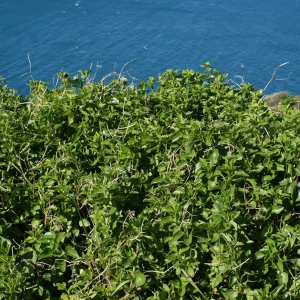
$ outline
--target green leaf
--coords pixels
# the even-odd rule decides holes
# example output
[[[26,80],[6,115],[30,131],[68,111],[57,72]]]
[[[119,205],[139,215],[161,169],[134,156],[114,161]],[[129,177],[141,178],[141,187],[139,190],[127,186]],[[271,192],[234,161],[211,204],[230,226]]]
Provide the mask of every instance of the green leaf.
[[[42,249],[44,250],[40,253],[39,253],[38,257],[39,259],[43,259],[46,258],[51,257],[53,256],[53,252],[49,249]]]
[[[278,259],[277,264],[276,264],[280,272],[283,272],[283,263],[281,259]]]
[[[263,181],[269,181],[273,180],[274,177],[269,175],[265,175],[267,176],[263,176]]]
[[[121,146],[121,150],[124,154],[129,155],[130,155],[131,152],[129,148],[125,146]]]
[[[232,274],[229,278],[229,286],[233,286],[237,281],[237,277],[233,275]]]
[[[249,174],[245,173],[247,172],[241,171],[235,171],[234,174],[235,176],[240,177],[249,177]]]
[[[69,255],[75,258],[79,258],[80,257],[77,252],[74,248],[68,245],[67,245],[65,249],[68,255]]]
[[[31,223],[31,226],[35,229],[36,228],[40,225],[41,221],[39,220],[33,219]]]
[[[211,138],[207,135],[205,139],[205,144],[210,147],[211,145],[212,147],[212,143]]]
[[[58,267],[61,272],[65,272],[66,270],[66,261],[62,260],[56,260],[55,264],[57,269]]]
[[[60,232],[56,234],[55,243],[57,247],[65,236],[65,233],[64,232]]]
[[[239,292],[235,290],[230,290],[226,292],[226,294],[229,300],[230,299],[234,299],[238,297],[239,296]]]
[[[158,183],[164,181],[164,178],[162,177],[156,177],[158,178],[154,178],[151,183],[153,184]]]
[[[82,227],[86,227],[90,226],[90,224],[88,220],[86,219],[81,219],[79,222],[79,226]]]
[[[215,232],[213,235],[212,241],[215,242],[219,240],[220,238],[220,234]]]
[[[182,137],[183,137],[183,135],[180,131],[179,133],[177,133],[173,136],[172,143],[173,143]]]
[[[135,274],[134,282],[133,282],[135,286],[135,287],[139,287],[145,284],[146,280],[146,277],[142,272],[138,271]]]
[[[171,216],[167,216],[167,217],[161,219],[159,223],[160,225],[164,225],[169,223],[173,223],[174,221],[172,217]]]
[[[37,259],[37,255],[35,250],[33,248],[29,247],[23,250],[25,251],[23,252],[21,257],[26,260],[32,260],[33,263],[35,263]]]
[[[184,233],[180,231],[178,232],[173,236],[171,242],[170,240],[170,245],[175,244],[178,240],[179,239],[184,235]]]
[[[186,154],[189,154],[187,155],[191,154],[191,153],[193,149],[194,143],[194,139],[191,137],[190,136],[188,140],[185,144],[185,150]]]
[[[55,232],[51,231],[52,232],[47,232],[41,237],[44,239],[55,239],[56,235]]]
[[[184,187],[181,187],[179,188],[172,192],[174,193],[171,194],[178,195],[183,194],[185,191]]]
[[[256,259],[260,259],[264,257],[266,255],[262,252],[259,251],[255,253],[255,255]]]
[[[162,286],[163,290],[169,293],[170,291],[170,289],[168,285],[164,283],[162,283]]]
[[[117,286],[114,290],[111,295],[113,296],[116,292],[120,290],[124,285],[130,282],[130,280],[126,280],[124,281]]]
[[[39,296],[43,296],[44,291],[44,287],[41,285],[39,285],[38,288],[38,292]]]
[[[216,149],[210,154],[209,159],[213,165],[216,165],[218,161],[219,156],[219,152],[218,149]]]
[[[186,271],[187,273],[190,277],[194,277],[195,274],[194,270],[190,265]]]
[[[284,208],[285,207],[274,205],[273,205],[271,209],[272,209],[272,213],[277,214],[279,214]]]
[[[70,300],[70,299],[67,294],[63,293],[61,296],[61,300]]]
[[[213,278],[212,279],[211,284],[213,288],[217,287],[223,280],[223,277],[220,275],[217,276]]]
[[[166,205],[161,207],[163,211],[170,212],[172,213],[174,211],[174,207],[170,205]],[[171,219],[172,221],[172,218]]]
[[[64,282],[62,283],[56,283],[56,285],[59,291],[60,290],[66,290],[66,283]]]
[[[278,274],[277,278],[278,282],[280,285],[284,285],[287,284],[288,280],[288,274],[285,272],[280,272],[280,274]]]

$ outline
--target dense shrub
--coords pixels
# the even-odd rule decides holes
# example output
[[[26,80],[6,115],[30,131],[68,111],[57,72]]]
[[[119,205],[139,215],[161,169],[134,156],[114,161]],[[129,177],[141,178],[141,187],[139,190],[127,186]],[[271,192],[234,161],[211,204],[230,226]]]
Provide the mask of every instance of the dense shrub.
[[[129,84],[126,78],[119,76],[108,82],[92,83],[86,79],[90,72],[84,72],[74,78],[60,74],[60,84],[51,90],[47,83],[34,80],[30,82],[31,93],[25,100],[1,81],[0,91],[0,299],[264,299],[300,299],[300,268],[299,175],[300,119],[299,111],[290,108],[291,102],[288,98],[278,110],[269,109],[258,91],[249,84],[237,86],[224,81],[226,77],[205,63],[203,73],[186,70],[181,72],[168,70],[156,80],[152,78],[137,85]]]

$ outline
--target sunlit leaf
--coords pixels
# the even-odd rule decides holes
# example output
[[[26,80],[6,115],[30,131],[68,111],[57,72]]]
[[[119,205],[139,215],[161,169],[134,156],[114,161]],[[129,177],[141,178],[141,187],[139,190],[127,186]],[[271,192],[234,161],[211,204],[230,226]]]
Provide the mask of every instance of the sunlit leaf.
[[[255,253],[255,255],[256,259],[260,259],[264,257],[266,255],[262,252],[259,252],[259,251]]]
[[[142,272],[138,271],[135,273],[134,284],[137,287],[139,287],[145,284],[146,280],[146,277]]]
[[[75,249],[71,246],[67,245],[65,249],[66,249],[67,254],[75,258],[79,258],[80,257]]]
[[[285,272],[280,272],[280,273],[277,277],[278,283],[281,285],[283,285],[287,283],[288,281],[288,274]]]
[[[276,214],[279,214],[284,208],[284,207],[276,205],[273,205],[272,208],[272,212]]]
[[[42,237],[42,238],[47,239],[55,239],[56,235],[55,232],[46,232]]]
[[[235,299],[239,296],[239,292],[235,290],[230,290],[226,292],[227,297],[230,299]]]

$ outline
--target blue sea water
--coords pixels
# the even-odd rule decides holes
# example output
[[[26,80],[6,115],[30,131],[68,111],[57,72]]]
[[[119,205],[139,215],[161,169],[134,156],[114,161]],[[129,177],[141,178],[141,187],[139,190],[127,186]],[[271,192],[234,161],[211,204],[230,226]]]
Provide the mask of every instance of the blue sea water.
[[[256,89],[263,89],[271,78],[276,66],[289,62],[277,70],[276,79],[267,87],[266,94],[278,90],[287,90],[293,94],[300,94],[299,80],[300,76],[300,0],[283,1],[261,0],[244,1],[236,0],[219,1],[215,0],[164,0],[156,1],[128,0],[98,0],[30,1],[0,0],[0,73],[11,87],[18,90],[24,95],[28,94],[29,71],[30,67],[34,79],[55,83],[55,74],[60,71],[69,72],[74,76],[78,70],[88,70],[92,63],[94,72],[101,65],[96,78],[99,79],[113,71],[119,72],[123,69],[127,76],[131,76],[136,83],[150,76],[156,77],[167,69],[193,69],[200,72],[200,65],[207,61],[214,67],[238,83],[242,80],[253,83]]]

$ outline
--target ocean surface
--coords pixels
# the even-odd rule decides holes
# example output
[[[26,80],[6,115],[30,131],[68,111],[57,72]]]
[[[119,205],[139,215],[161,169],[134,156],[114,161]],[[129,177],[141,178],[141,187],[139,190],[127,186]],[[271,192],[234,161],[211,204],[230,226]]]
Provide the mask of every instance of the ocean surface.
[[[215,68],[228,75],[228,79],[232,79],[238,83],[245,82],[253,83],[256,89],[265,88],[277,66],[289,62],[277,70],[274,79],[267,88],[266,93],[282,90],[286,90],[293,94],[300,94],[299,80],[300,76],[300,0],[283,1],[261,0],[242,1],[238,0],[219,1],[215,0],[162,0],[156,1],[128,0],[98,0],[32,1],[0,0],[0,75],[4,77],[11,88],[17,89],[24,96],[29,93],[28,83],[30,79],[29,70],[35,80],[42,80],[55,84],[57,72],[64,71],[75,75],[78,70],[86,70],[92,68],[93,72],[97,71],[96,81],[114,71],[122,72],[135,83],[151,76],[155,77],[169,68],[182,70],[187,69],[201,71],[200,65],[207,61]]]

